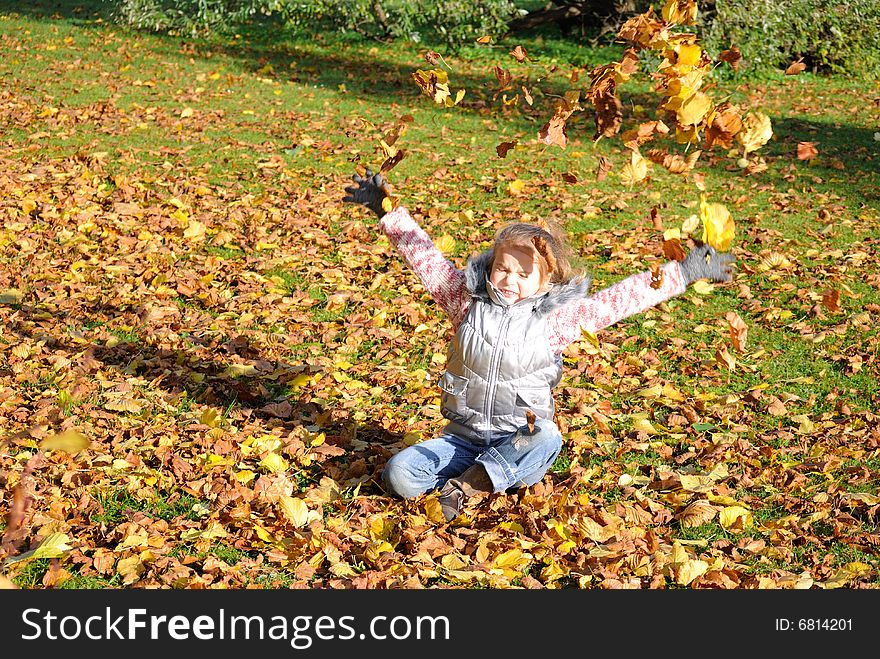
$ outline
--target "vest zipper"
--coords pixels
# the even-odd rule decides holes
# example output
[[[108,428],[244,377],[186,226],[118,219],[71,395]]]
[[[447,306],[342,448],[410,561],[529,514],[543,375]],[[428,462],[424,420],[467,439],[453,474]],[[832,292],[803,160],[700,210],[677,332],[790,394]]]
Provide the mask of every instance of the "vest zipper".
[[[500,368],[501,354],[509,327],[510,321],[510,307],[505,306],[502,310],[503,315],[500,325],[500,329],[490,365],[486,399],[484,410],[486,417],[486,422],[490,432],[492,431],[492,425],[491,420],[494,413],[494,398],[497,387],[497,372]]]

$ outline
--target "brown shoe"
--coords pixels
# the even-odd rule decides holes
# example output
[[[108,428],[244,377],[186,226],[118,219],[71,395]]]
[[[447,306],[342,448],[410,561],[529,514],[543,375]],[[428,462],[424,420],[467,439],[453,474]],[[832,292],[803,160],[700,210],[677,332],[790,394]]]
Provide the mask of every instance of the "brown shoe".
[[[438,496],[442,511],[447,521],[451,521],[461,514],[466,499],[480,493],[490,493],[494,491],[494,486],[483,465],[476,463],[463,472],[460,476],[449,480],[440,490]]]

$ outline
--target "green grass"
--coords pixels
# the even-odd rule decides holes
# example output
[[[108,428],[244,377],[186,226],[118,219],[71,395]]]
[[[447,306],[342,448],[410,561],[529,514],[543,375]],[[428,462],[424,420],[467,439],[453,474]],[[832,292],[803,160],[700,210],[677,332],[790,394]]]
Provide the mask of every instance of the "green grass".
[[[137,498],[131,493],[123,489],[116,489],[105,492],[99,491],[96,497],[102,508],[101,512],[90,516],[93,522],[111,525],[120,523],[129,519],[132,512],[142,512],[153,518],[171,521],[179,517],[189,520],[198,520],[201,516],[192,508],[200,501],[188,493],[182,492],[171,493],[166,497],[160,497],[150,500],[142,500]]]

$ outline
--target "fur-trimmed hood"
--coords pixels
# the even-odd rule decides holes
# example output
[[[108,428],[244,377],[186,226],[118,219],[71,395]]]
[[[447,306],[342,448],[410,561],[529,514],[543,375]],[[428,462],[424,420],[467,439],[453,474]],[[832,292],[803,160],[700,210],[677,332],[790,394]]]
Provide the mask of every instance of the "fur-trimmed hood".
[[[557,309],[570,303],[587,297],[592,279],[585,275],[560,284],[553,284],[549,291],[526,299],[534,301],[534,312],[540,316],[545,316]],[[470,257],[465,268],[465,281],[466,287],[473,297],[487,301],[492,301],[487,289],[489,273],[489,265],[493,259],[494,250],[490,249]],[[521,300],[518,304],[526,300]]]

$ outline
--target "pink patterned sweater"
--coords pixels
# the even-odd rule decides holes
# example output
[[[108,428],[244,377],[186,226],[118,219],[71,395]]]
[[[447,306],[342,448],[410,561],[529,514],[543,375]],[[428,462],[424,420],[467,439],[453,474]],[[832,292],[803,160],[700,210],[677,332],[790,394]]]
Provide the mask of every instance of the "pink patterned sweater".
[[[550,346],[554,353],[561,353],[567,345],[582,338],[582,330],[594,333],[623,319],[636,314],[685,291],[686,285],[678,263],[672,260],[661,267],[663,274],[660,288],[651,288],[652,273],[648,271],[633,275],[578,301],[570,303],[551,312],[547,319],[547,327]],[[465,285],[465,275],[438,250],[430,237],[411,216],[405,207],[399,206],[380,220],[379,225],[409,266],[419,278],[429,294],[449,316],[455,331],[466,316],[472,299]]]

